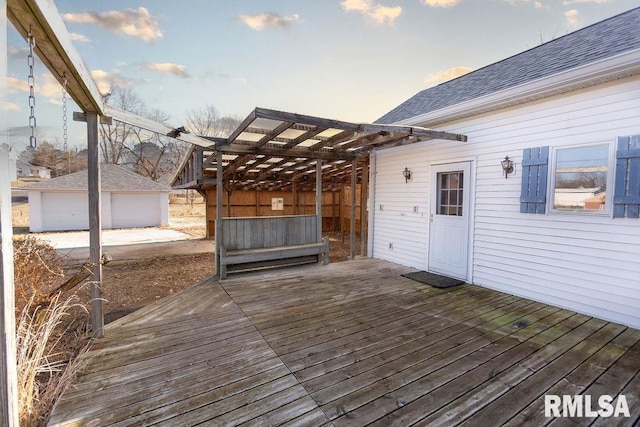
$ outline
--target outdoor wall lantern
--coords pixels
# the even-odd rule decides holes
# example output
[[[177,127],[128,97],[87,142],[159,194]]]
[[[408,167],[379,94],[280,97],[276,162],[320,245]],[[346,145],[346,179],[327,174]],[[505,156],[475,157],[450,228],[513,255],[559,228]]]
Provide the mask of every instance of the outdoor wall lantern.
[[[501,161],[501,165],[505,175],[505,180],[506,178],[507,180],[508,174],[513,173],[514,169],[514,165],[512,160],[509,159],[509,156],[507,156]]]
[[[408,183],[409,180],[411,180],[412,174],[410,170],[406,167],[405,168],[403,172],[403,175],[405,179],[405,183]]]

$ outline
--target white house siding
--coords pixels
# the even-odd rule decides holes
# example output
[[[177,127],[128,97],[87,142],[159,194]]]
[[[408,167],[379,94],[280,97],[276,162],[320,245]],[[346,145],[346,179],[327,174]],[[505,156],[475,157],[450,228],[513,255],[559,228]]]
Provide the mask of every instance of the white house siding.
[[[466,134],[470,141],[466,143],[433,141],[378,152],[376,158],[373,232],[373,256],[420,268],[427,266],[428,215],[412,215],[412,206],[417,203],[428,212],[429,163],[475,159],[476,166],[474,203],[473,240],[471,247],[471,278],[473,283],[640,328],[640,220],[607,216],[550,213],[542,214],[523,214],[519,212],[522,149],[542,146],[559,147],[585,143],[614,142],[618,136],[640,134],[640,78],[631,78],[579,91],[442,126],[438,129]],[[499,162],[507,155],[516,162],[515,173],[505,179]],[[405,165],[414,171],[414,181],[405,185],[401,172]],[[394,242],[394,249],[389,251],[388,242]]]

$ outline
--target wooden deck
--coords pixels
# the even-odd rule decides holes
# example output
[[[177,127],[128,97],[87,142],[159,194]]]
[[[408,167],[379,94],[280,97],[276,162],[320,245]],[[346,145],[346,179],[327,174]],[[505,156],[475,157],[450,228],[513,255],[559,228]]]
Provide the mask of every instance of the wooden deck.
[[[235,276],[220,283],[212,278],[106,326],[106,337],[95,343],[82,373],[55,406],[49,425],[135,426],[142,425],[184,426],[193,425],[333,425],[337,426],[440,425],[541,425],[555,421],[544,417],[544,394],[578,394],[626,396],[632,418],[573,420],[584,425],[632,425],[640,419],[640,331],[532,301],[470,285],[440,290],[399,276],[412,269],[377,260],[363,259],[321,267],[314,266]],[[568,419],[557,419],[552,425],[565,424]]]

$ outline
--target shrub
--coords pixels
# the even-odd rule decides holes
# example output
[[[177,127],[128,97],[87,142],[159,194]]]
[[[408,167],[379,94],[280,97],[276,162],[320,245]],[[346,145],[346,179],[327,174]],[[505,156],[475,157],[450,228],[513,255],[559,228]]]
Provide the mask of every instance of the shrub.
[[[35,308],[49,299],[49,295],[57,283],[63,279],[64,275],[59,256],[50,244],[32,236],[28,236],[24,239],[14,241],[14,273],[16,312],[17,316],[28,303]]]

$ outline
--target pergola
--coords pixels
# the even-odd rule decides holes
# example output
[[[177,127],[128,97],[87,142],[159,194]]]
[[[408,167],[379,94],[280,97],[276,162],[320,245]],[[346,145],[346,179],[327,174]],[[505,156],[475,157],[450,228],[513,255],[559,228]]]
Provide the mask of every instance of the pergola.
[[[172,184],[174,188],[199,189],[216,186],[218,177],[217,171],[218,153],[222,154],[222,181],[226,187],[235,189],[290,190],[296,185],[300,191],[314,188],[314,180],[309,179],[316,174],[318,164],[322,164],[322,186],[327,187],[349,180],[353,164],[368,162],[370,151],[376,148],[386,148],[435,139],[458,141],[467,141],[465,136],[420,127],[354,123],[262,108],[255,108],[231,135],[225,138],[203,136],[212,143],[209,147],[192,147],[176,174]]]
[[[203,136],[213,144],[207,147],[193,145],[174,177],[172,187],[179,189],[195,189],[203,193],[205,189],[216,188],[216,219],[223,218],[223,190],[276,190],[293,191],[295,198],[298,191],[316,190],[316,210],[319,239],[322,232],[322,191],[351,182],[350,259],[355,255],[356,190],[357,176],[361,175],[361,207],[366,205],[369,176],[369,151],[378,148],[386,148],[435,139],[466,142],[466,136],[419,127],[355,123],[256,107],[227,138]],[[216,254],[220,253],[219,243],[221,234],[220,221],[216,221]],[[361,225],[366,223],[365,209],[361,209]],[[363,236],[361,253],[366,253],[366,237]]]

